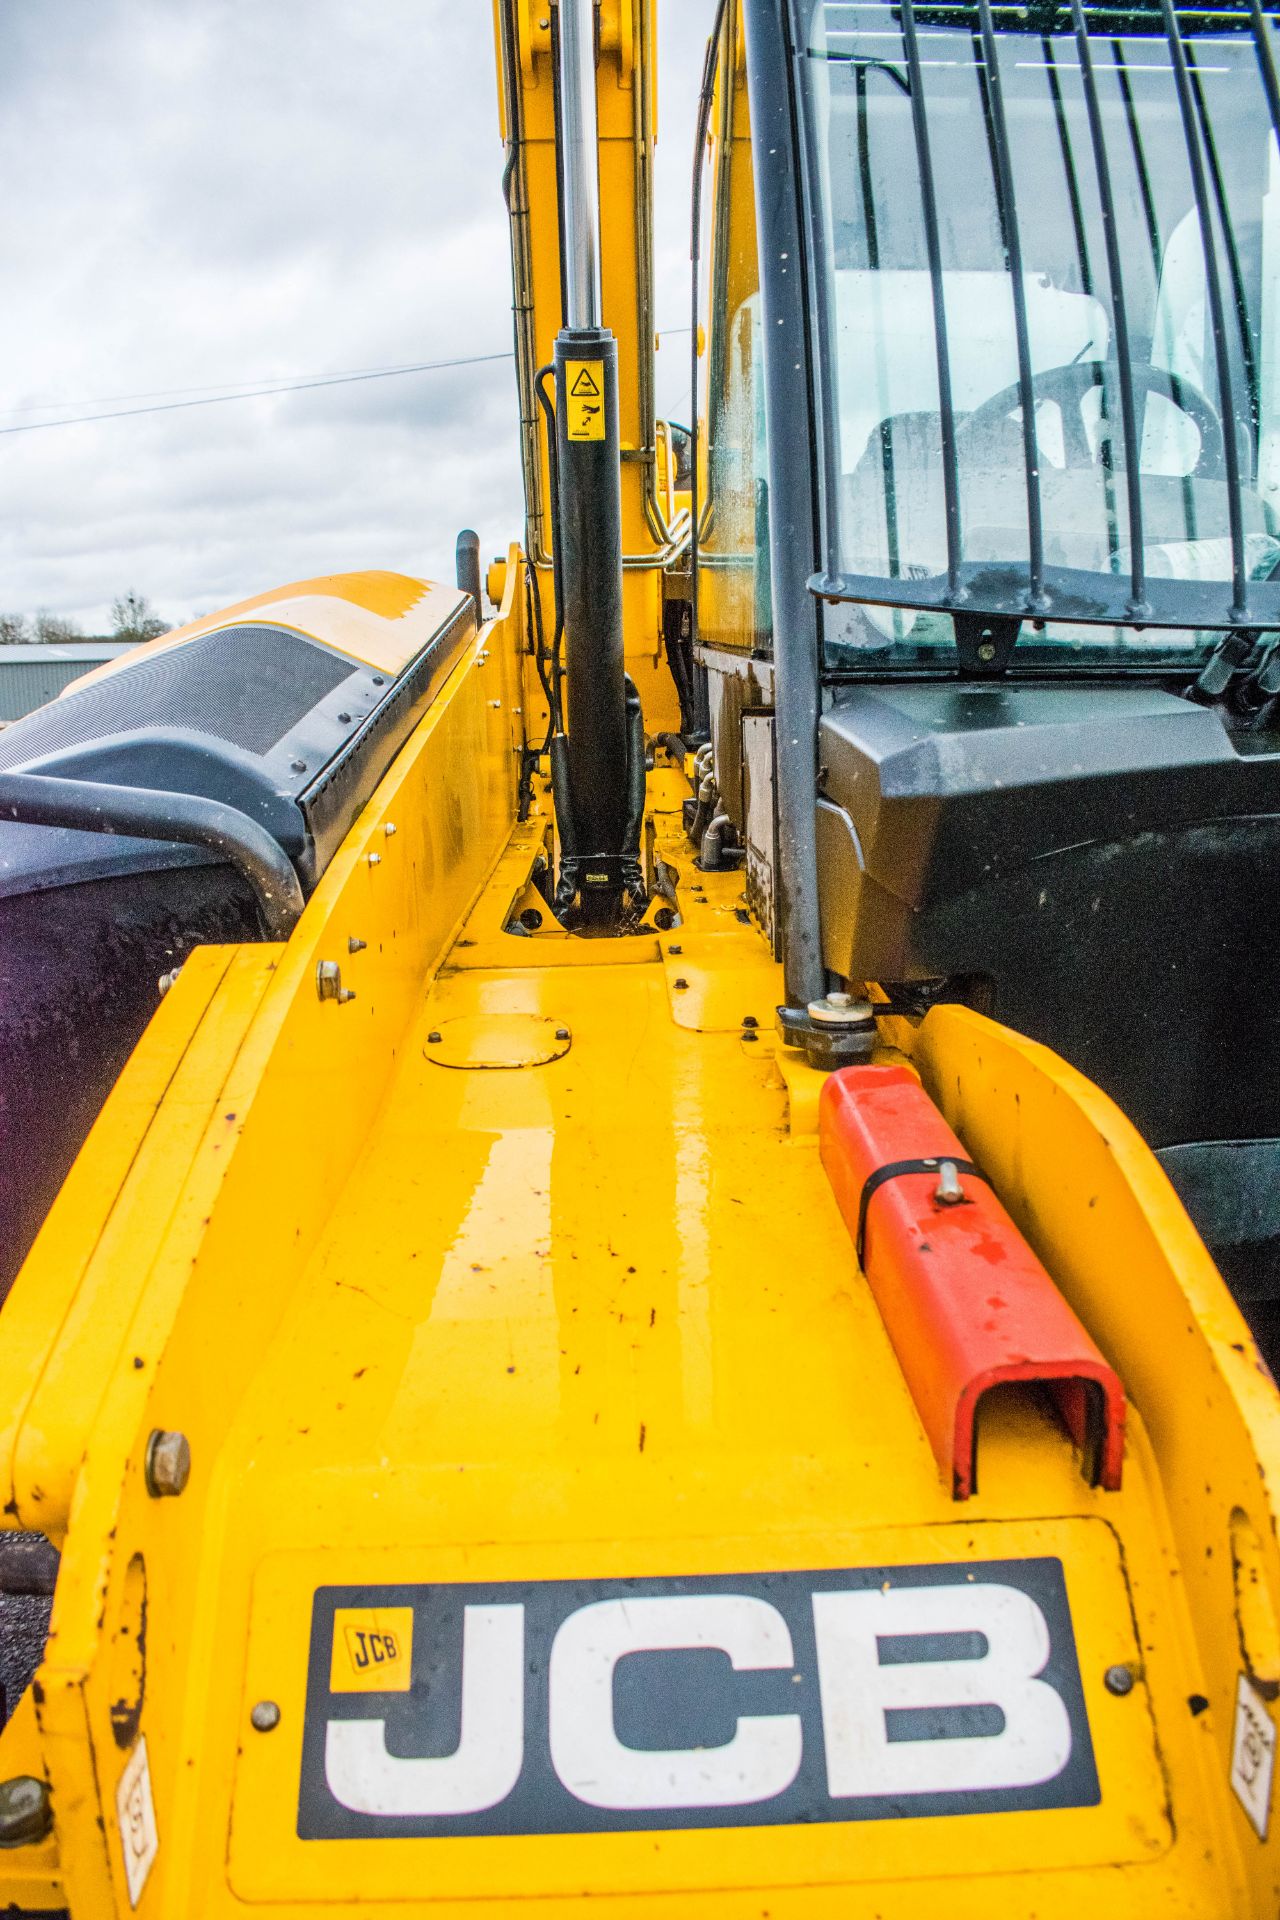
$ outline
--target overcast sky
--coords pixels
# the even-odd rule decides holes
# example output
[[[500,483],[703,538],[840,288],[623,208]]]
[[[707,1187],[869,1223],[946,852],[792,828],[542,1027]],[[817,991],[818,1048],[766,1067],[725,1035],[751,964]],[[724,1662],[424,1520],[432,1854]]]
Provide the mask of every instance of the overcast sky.
[[[70,416],[196,399],[198,392],[510,350],[509,242],[502,200],[490,0],[0,0],[0,567],[0,611],[49,610],[105,632],[111,599],[128,588],[148,595],[171,624],[296,577],[373,566],[451,578],[457,528],[475,524],[485,557],[521,533],[514,379],[510,361],[34,431],[11,431]],[[658,323],[687,327],[687,202],[694,105],[712,0],[666,0],[659,10]],[[658,355],[660,406],[687,416],[687,336]]]

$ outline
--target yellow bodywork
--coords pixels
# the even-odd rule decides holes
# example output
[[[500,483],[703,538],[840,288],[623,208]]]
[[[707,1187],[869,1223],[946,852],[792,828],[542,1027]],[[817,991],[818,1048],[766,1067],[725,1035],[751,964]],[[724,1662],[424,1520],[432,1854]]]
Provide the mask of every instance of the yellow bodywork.
[[[741,913],[741,876],[696,872],[679,831],[683,776],[660,768],[649,781],[658,845],[679,875],[680,927],[604,940],[505,932],[546,836],[545,796],[517,823],[508,713],[521,663],[520,560],[510,554],[506,608],[467,651],[327,872],[288,945],[201,950],[183,969],[103,1111],[6,1305],[0,1359],[4,1501],[11,1524],[44,1531],[63,1548],[52,1633],[34,1690],[0,1738],[0,1768],[48,1776],[57,1837],[0,1856],[0,1897],[101,1920],[130,1913],[120,1781],[145,1741],[158,1841],[136,1911],[173,1920],[246,1912],[548,1913],[780,1915],[1228,1916],[1275,1912],[1280,1870],[1229,1787],[1238,1676],[1271,1699],[1280,1685],[1273,1491],[1263,1464],[1280,1458],[1280,1404],[1236,1309],[1154,1160],[1111,1104],[1055,1057],[967,1011],[943,1008],[892,1031],[1118,1370],[1133,1402],[1123,1491],[1091,1490],[1062,1431],[1029,1400],[996,1402],[983,1424],[981,1493],[959,1508],[941,1479],[815,1151],[813,1071],[777,1056],[769,1017],[781,989],[766,943]],[[311,1607],[318,1589],[1034,1560],[1062,1561],[1101,1790],[1095,1804],[998,1814],[495,1837],[302,1839],[298,1811]],[[150,1497],[143,1462],[153,1429],[185,1433],[194,1467],[181,1498]],[[402,1615],[343,1615],[402,1665]],[[321,1002],[314,969],[337,957],[355,1000]],[[1121,1696],[1103,1678],[1118,1665],[1137,1679]]]
[[[678,925],[596,938],[508,929],[541,899],[532,878],[554,835],[542,777],[520,819],[521,749],[545,723],[527,621],[525,556],[515,546],[489,576],[504,602],[457,662],[328,867],[287,944],[199,949],[185,964],[101,1112],[4,1307],[0,1344],[0,1500],[8,1526],[44,1533],[62,1553],[45,1661],[0,1737],[0,1781],[33,1774],[51,1788],[53,1833],[0,1853],[0,1905],[91,1920],[382,1913],[460,1920],[515,1913],[722,1920],[1228,1920],[1278,1911],[1280,1844],[1231,1784],[1271,1741],[1280,1682],[1279,1399],[1238,1310],[1156,1161],[1113,1104],[1055,1056],[963,1008],[883,1023],[884,1056],[913,1066],[1125,1384],[1130,1417],[1122,1491],[1092,1489],[1062,1428],[1032,1396],[995,1396],[982,1415],[980,1491],[960,1506],[943,1480],[819,1160],[817,1073],[774,1037],[781,973],[744,903],[743,874],[698,871],[681,827],[686,771],[660,763],[647,786],[656,851],[678,879]],[[354,1714],[415,1685],[413,1589],[537,1592],[547,1583],[792,1581],[847,1570],[955,1572],[1060,1564],[1097,1784],[1070,1804],[846,1818],[598,1822],[594,1830],[310,1837],[305,1801],[319,1777],[309,1696],[317,1685]],[[602,298],[620,352],[627,649],[651,736],[676,721],[674,689],[660,663],[661,568],[680,503],[651,403],[646,282],[653,20],[648,0],[602,0],[599,164],[609,230]],[[547,357],[560,318],[548,10],[515,0],[498,8],[523,376]],[[418,653],[456,599],[452,589],[371,572],[291,584],[153,643],[177,648],[213,628],[267,617],[393,675]],[[718,642],[743,645],[756,630],[735,566],[746,500],[711,500],[707,602]],[[710,215],[728,310],[751,317],[753,206],[739,173]],[[751,439],[751,332],[745,322],[738,361],[708,366],[712,397]],[[156,1433],[184,1435],[193,1466],[177,1498],[148,1488],[147,1451]],[[551,623],[542,462],[526,432],[532,554]],[[745,153],[746,121],[722,89],[712,126]],[[320,998],[320,963],[338,964],[346,997]]]

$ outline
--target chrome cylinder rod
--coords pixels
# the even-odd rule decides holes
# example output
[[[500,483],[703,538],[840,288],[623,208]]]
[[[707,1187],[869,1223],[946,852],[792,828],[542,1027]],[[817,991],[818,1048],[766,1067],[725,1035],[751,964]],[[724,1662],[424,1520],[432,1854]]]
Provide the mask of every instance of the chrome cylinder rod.
[[[565,255],[565,325],[575,331],[597,329],[601,322],[600,262],[600,216],[597,159],[597,113],[595,79],[595,0],[559,0],[559,67]]]

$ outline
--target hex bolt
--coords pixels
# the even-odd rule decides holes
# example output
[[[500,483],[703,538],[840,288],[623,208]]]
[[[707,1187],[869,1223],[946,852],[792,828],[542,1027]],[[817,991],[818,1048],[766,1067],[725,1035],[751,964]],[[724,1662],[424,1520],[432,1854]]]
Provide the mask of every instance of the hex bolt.
[[[44,1781],[28,1775],[18,1775],[0,1783],[0,1847],[8,1848],[34,1844],[44,1838],[51,1829],[52,1817],[49,1788]]]
[[[748,1029],[743,1031],[741,1038],[744,1043],[757,1043],[759,1035],[754,1031]]]
[[[384,824],[383,832],[386,837],[393,837],[397,832],[397,825],[393,822],[389,821]]]
[[[279,1705],[272,1700],[261,1700],[253,1706],[250,1716],[251,1724],[257,1732],[266,1733],[274,1730],[279,1724],[281,1716]]]
[[[367,864],[371,868],[375,867],[381,864],[381,856],[375,852],[369,852],[366,857]]]
[[[569,1041],[571,1037],[570,1030],[565,1027],[558,1027],[555,1031],[555,1037],[558,1042],[565,1042]]]
[[[671,944],[668,948],[668,955],[678,956],[682,954],[682,947],[677,944]]]
[[[353,955],[367,949],[367,942],[359,937],[353,935],[349,937],[347,945],[349,954]]]
[[[431,1030],[428,1034],[427,1038],[428,1044],[437,1045],[441,1043],[442,1036],[439,1030]]]
[[[673,982],[673,988],[676,990],[687,990],[688,986],[688,982],[686,978],[682,977],[677,977]]]
[[[1126,1664],[1116,1664],[1109,1667],[1104,1674],[1104,1685],[1111,1694],[1122,1697],[1130,1693],[1135,1685],[1135,1676],[1130,1666]]]
[[[742,1026],[747,1029],[754,1029],[758,1028],[759,1024],[758,1018],[750,1013],[742,1017]]]
[[[342,985],[341,970],[338,961],[320,960],[316,968],[316,989],[320,1001],[334,1000],[339,1004],[347,1004],[356,998],[355,992]]]
[[[181,973],[181,966],[172,969],[159,977],[157,984],[160,997],[164,997],[176,983]]]
[[[174,1430],[154,1429],[149,1436],[145,1458],[145,1478],[148,1491],[152,1498],[176,1497],[182,1494],[188,1484],[191,1468],[190,1445],[184,1433]]]

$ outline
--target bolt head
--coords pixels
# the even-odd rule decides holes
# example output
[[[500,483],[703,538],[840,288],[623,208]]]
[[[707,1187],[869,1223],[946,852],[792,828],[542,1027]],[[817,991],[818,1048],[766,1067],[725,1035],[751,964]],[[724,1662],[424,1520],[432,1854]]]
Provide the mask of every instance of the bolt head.
[[[251,1711],[250,1720],[254,1730],[263,1733],[270,1732],[278,1726],[281,1716],[279,1706],[272,1700],[261,1700],[255,1704]]]
[[[563,1027],[558,1027],[555,1032],[555,1037],[558,1042],[567,1042],[571,1037],[569,1028]]]
[[[396,823],[388,821],[384,825],[383,831],[385,836],[390,837],[394,836],[398,831]]]
[[[381,864],[381,857],[378,853],[371,852],[366,856],[368,865],[372,868]]]
[[[668,953],[674,956],[678,956],[682,954],[682,947],[677,944],[671,944],[668,948]]]
[[[51,1828],[52,1820],[49,1788],[44,1781],[31,1776],[19,1775],[0,1783],[0,1847],[15,1847],[32,1844],[44,1838]]]
[[[995,659],[996,651],[995,645],[989,641],[984,641],[977,648],[977,656],[983,663],[988,663]]]
[[[1125,1664],[1117,1664],[1108,1668],[1104,1675],[1104,1684],[1109,1692],[1114,1695],[1123,1697],[1131,1692],[1135,1684],[1135,1678],[1132,1668]]]
[[[437,1045],[441,1043],[442,1036],[439,1030],[431,1030],[428,1034],[427,1038],[428,1044]]]
[[[808,1007],[809,1017],[814,1024],[821,1027],[866,1028],[874,1025],[875,1009],[871,1002],[857,1000],[847,994],[833,994],[810,1003]]]
[[[688,982],[686,978],[682,977],[677,977],[673,982],[673,988],[676,990],[687,990],[688,986]]]
[[[342,989],[340,963],[330,960],[322,960],[317,963],[315,979],[317,994],[321,1001],[340,999]]]
[[[182,1494],[188,1484],[191,1468],[191,1452],[187,1437],[181,1431],[154,1429],[148,1438],[145,1462],[145,1475],[148,1492],[153,1498],[176,1497]]]
[[[350,936],[348,940],[348,950],[349,954],[353,955],[367,948],[367,942],[356,936]]]

